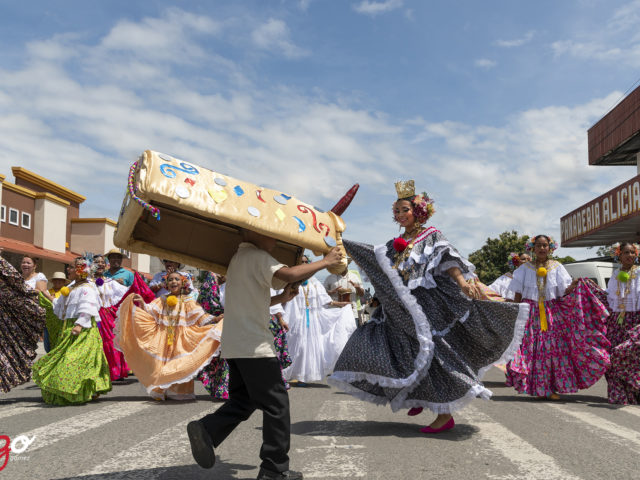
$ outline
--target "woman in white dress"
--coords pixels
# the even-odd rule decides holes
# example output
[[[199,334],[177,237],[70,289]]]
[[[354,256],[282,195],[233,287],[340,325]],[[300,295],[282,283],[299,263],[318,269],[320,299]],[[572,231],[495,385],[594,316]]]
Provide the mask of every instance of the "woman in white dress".
[[[298,295],[284,306],[285,316],[289,324],[289,331],[287,337],[289,353],[292,363],[289,367],[284,370],[286,380],[297,380],[304,383],[317,381],[321,380],[333,371],[334,366],[347,341],[354,330],[353,315],[350,302],[339,302],[332,300],[321,283],[312,276],[300,286]],[[305,264],[309,261],[307,257],[302,257]]]
[[[36,271],[36,263],[35,258],[28,255],[24,255],[20,265],[23,277],[27,286],[34,290],[41,292],[51,301],[53,301],[53,297],[49,293],[47,289],[47,277],[42,273]]]
[[[29,255],[24,255],[20,265],[22,274],[25,281],[25,285],[30,289],[42,293],[49,301],[53,302],[54,298],[49,292],[47,288],[47,277],[42,273],[36,271],[36,259]],[[49,333],[45,325],[42,339],[43,341],[45,352],[49,352],[51,348]]]

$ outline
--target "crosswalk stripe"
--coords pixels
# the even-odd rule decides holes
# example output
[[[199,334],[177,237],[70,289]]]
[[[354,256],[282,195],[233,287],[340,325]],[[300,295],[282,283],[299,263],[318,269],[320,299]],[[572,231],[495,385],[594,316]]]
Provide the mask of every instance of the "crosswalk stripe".
[[[119,453],[92,469],[80,475],[80,477],[99,475],[102,480],[138,479],[143,480],[160,478],[169,468],[184,465],[196,464],[191,455],[188,437],[186,433],[186,425],[191,421],[196,420],[204,416],[206,412],[201,412],[157,434],[138,444]],[[214,411],[218,406],[213,410],[207,405],[207,413]]]
[[[636,405],[629,405],[624,407],[617,410],[618,411],[633,415],[633,416],[640,417],[640,407]]]
[[[79,435],[87,431],[128,416],[150,407],[152,404],[148,401],[126,402],[118,401],[110,405],[46,425],[27,432],[17,432],[15,433],[25,435],[30,438],[35,437],[33,444],[28,448],[30,452],[46,447],[61,440],[75,435]]]
[[[296,453],[301,454],[326,449],[326,455],[322,456],[321,460],[311,461],[305,464],[304,473],[305,478],[327,478],[336,477],[345,478],[367,476],[366,457],[362,451],[366,446],[339,443],[344,437],[332,435],[326,435],[327,431],[321,428],[319,431],[307,433],[316,441],[321,444],[295,449]],[[333,401],[329,400],[323,403],[315,419],[317,421],[366,421],[366,412],[363,402],[350,400]],[[340,428],[336,429],[334,425],[331,429],[331,433],[339,433]]]
[[[31,413],[53,407],[47,405],[42,403],[31,403],[21,402],[13,405],[7,406],[0,406],[0,419],[18,415],[26,413]]]
[[[561,468],[553,458],[539,450],[504,426],[496,422],[490,417],[473,406],[468,406],[463,412],[464,419],[479,429],[479,435],[483,443],[487,443],[518,467],[519,474],[511,478],[559,480],[580,480],[580,478],[570,474]]]
[[[606,432],[605,434],[609,440],[619,445],[633,450],[640,454],[640,432],[625,427],[588,412],[574,410],[562,405],[550,405],[555,409],[566,415],[571,416],[579,422],[597,430]]]

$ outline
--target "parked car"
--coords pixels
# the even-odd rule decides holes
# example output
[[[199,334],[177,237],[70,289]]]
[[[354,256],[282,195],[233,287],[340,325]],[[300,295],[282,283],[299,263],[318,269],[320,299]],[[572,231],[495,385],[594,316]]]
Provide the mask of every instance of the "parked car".
[[[620,264],[615,264],[611,262],[595,261],[584,261],[566,264],[564,266],[572,277],[573,278],[590,278],[603,289],[607,289],[607,284],[615,269]]]

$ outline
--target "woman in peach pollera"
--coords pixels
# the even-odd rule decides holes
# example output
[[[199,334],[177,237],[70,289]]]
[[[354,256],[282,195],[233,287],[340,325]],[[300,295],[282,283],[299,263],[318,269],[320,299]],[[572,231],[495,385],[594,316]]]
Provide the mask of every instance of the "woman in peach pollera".
[[[219,355],[220,340],[222,329],[222,315],[214,316],[207,314],[186,292],[187,279],[176,271],[167,276],[168,293],[145,305],[141,295],[133,294],[126,298],[122,304],[116,326],[115,346],[124,353],[125,359],[149,395],[156,400],[172,399],[177,400],[195,400],[193,380],[203,368],[211,362],[212,358]]]

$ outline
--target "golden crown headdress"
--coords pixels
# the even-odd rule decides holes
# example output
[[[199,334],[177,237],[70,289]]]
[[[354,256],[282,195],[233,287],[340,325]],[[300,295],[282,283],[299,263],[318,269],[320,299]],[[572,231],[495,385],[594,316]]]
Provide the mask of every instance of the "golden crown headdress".
[[[415,185],[414,180],[408,180],[406,181],[400,181],[395,183],[395,187],[398,195],[398,199],[403,199],[415,196]]]

